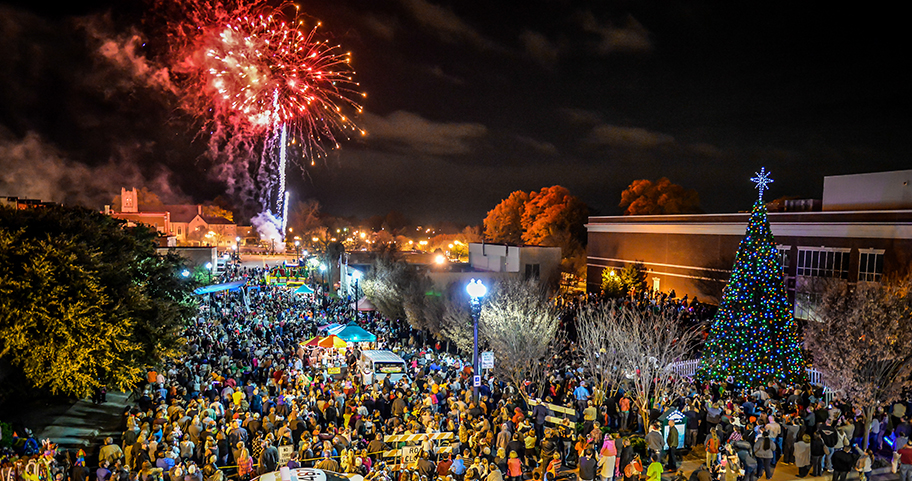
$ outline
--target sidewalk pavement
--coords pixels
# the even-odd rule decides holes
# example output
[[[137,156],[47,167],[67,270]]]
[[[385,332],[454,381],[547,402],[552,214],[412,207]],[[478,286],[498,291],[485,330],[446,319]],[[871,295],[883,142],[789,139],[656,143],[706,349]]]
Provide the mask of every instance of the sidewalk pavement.
[[[38,439],[49,439],[60,447],[69,450],[83,449],[86,453],[87,460],[92,458],[98,448],[108,436],[115,438],[115,442],[122,434],[120,430],[121,415],[128,404],[129,393],[109,392],[105,403],[96,405],[87,399],[78,400],[63,413],[59,415],[37,433]]]

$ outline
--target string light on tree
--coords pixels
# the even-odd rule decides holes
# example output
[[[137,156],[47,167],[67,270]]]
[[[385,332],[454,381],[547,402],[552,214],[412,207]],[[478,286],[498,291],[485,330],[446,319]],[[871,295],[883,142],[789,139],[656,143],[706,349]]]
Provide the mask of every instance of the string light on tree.
[[[765,171],[765,167],[762,167],[759,173],[755,172],[755,177],[751,178],[751,181],[757,184],[756,188],[758,189],[759,193],[759,200],[762,201],[763,199],[763,194],[764,190],[769,189],[768,184],[772,183],[775,181],[769,177],[769,173]]]
[[[806,377],[806,365],[799,342],[797,328],[786,294],[778,253],[762,198],[763,192],[772,181],[764,168],[750,180],[757,184],[759,195],[750,217],[745,236],[739,246],[729,282],[725,289],[719,310],[713,320],[700,365],[698,377],[705,380],[730,381],[745,387],[759,386],[773,379],[788,383],[803,382]]]

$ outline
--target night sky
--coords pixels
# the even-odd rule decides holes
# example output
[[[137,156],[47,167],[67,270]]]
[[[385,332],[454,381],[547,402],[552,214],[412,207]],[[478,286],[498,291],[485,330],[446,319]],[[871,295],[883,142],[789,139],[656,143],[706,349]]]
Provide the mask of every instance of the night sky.
[[[901,15],[880,3],[840,5],[819,2],[595,1],[479,2],[430,0],[318,1],[300,5],[352,54],[357,77],[368,96],[359,123],[370,135],[342,143],[342,148],[325,159],[288,171],[294,199],[315,198],[329,213],[365,217],[398,210],[416,222],[451,221],[478,224],[489,210],[511,192],[562,184],[600,215],[619,214],[620,192],[634,179],[667,177],[684,187],[697,189],[705,212],[747,211],[756,195],[749,178],[764,165],[775,180],[766,197],[821,198],[823,176],[911,168],[909,42],[900,27]],[[160,68],[144,18],[144,4],[128,0],[118,2],[70,3],[63,11],[34,1],[0,5],[0,194],[80,203],[99,208],[124,186],[147,186],[168,201],[205,201],[225,192],[224,180],[213,178],[198,122],[178,110],[166,87],[169,72]]]

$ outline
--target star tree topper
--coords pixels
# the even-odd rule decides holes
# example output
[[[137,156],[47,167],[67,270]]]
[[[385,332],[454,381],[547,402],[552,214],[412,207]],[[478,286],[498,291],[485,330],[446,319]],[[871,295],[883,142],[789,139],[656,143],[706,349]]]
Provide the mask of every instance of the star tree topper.
[[[764,190],[768,189],[768,184],[772,183],[775,181],[769,177],[769,173],[765,171],[765,167],[762,167],[760,173],[755,173],[756,177],[749,179],[753,182],[757,184],[757,188],[759,191],[759,200],[763,200],[763,194]]]

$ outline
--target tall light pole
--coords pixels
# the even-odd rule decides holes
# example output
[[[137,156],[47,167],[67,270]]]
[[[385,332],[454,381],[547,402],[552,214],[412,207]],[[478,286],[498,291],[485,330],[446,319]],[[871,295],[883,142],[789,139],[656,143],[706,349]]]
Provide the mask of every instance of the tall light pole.
[[[486,287],[480,280],[472,279],[465,289],[471,298],[471,310],[473,325],[474,344],[473,349],[473,399],[477,406],[479,396],[479,386],[480,382],[478,344],[478,325],[480,313],[481,300],[485,295],[487,291]]]
[[[322,262],[319,267],[321,274],[321,307],[325,307],[325,278],[326,264]]]
[[[300,241],[296,240],[295,241],[294,243],[295,247],[295,252],[296,256],[295,259],[296,263],[299,262],[299,251]]]
[[[209,274],[209,284],[211,284],[212,280],[212,273],[213,265],[211,262],[207,262],[205,266]]]

